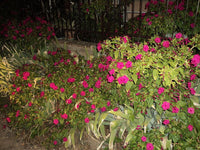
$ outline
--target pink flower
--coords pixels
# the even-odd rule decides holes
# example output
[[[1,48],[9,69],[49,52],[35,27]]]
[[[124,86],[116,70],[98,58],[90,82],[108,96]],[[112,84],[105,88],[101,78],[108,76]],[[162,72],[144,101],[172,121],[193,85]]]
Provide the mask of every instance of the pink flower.
[[[179,108],[175,107],[172,107],[172,113],[178,113],[179,112]]]
[[[156,43],[160,43],[161,41],[162,40],[158,37],[156,37],[155,40]]]
[[[65,89],[64,88],[60,88],[60,91],[63,93]]]
[[[59,88],[54,84],[56,83],[50,83],[50,87],[54,90],[57,90]]]
[[[105,112],[106,111],[106,107],[99,108],[101,109],[101,112]]]
[[[115,73],[115,70],[113,69],[109,71],[109,74],[112,75]]]
[[[162,106],[163,110],[166,110],[170,108],[170,103],[166,101],[164,102],[163,102]]]
[[[68,140],[65,136],[63,139],[63,142],[66,142]]]
[[[112,110],[114,111],[118,111],[118,109],[120,108],[116,107]]]
[[[191,131],[193,130],[193,126],[192,125],[188,125],[188,130]]]
[[[47,37],[47,40],[50,40],[51,36],[49,34]]]
[[[90,87],[89,92],[93,92],[94,90],[95,89],[91,88]]]
[[[97,50],[100,51],[102,49],[100,41],[97,45]]]
[[[158,92],[158,94],[162,94],[163,93],[165,89],[163,87],[159,87]]]
[[[195,23],[193,23],[189,25],[191,26],[189,27],[194,28],[195,27]]]
[[[53,122],[56,126],[59,122],[59,120],[58,119],[54,119]]]
[[[189,13],[189,17],[190,15],[192,17],[194,14],[191,10]]]
[[[101,86],[101,81],[99,79],[95,84],[96,89],[97,88],[100,88]]]
[[[171,122],[168,120],[164,120],[163,123],[165,125],[167,125]]]
[[[190,88],[190,93],[193,95],[195,95],[196,91],[192,88]]]
[[[32,102],[29,102],[28,105],[30,108],[32,106]]]
[[[75,82],[75,78],[67,78],[69,79],[66,81],[70,83]]]
[[[122,37],[125,44],[126,42],[127,44],[127,38],[126,37]]]
[[[164,46],[162,47],[168,48],[170,43],[168,42],[170,41],[164,41],[162,45]]]
[[[9,124],[11,121],[11,120],[8,116],[6,119]]]
[[[147,138],[144,136],[142,136],[141,139],[144,143],[145,142]]]
[[[140,73],[141,72],[138,72],[136,74],[138,77],[139,80],[141,78]]]
[[[85,123],[89,123],[90,119],[89,121],[89,118],[86,118],[84,119]]]
[[[124,63],[122,62],[118,62],[117,64],[117,68],[120,69],[122,69],[124,67]]]
[[[18,111],[17,109],[16,116],[17,117],[18,117],[20,113],[19,109]]]
[[[149,50],[149,46],[148,45],[144,45],[143,47],[143,51],[147,52]]]
[[[28,87],[32,87],[32,84],[30,83],[28,83]]]
[[[139,54],[136,56],[135,57],[136,60],[141,60],[142,54]]]
[[[91,107],[93,109],[97,108],[96,107],[96,105],[92,104]]]
[[[13,36],[13,40],[16,40],[18,38],[15,36]]]
[[[189,90],[191,87],[191,82],[189,82],[187,83]]]
[[[146,146],[146,150],[153,150],[154,148],[153,144],[151,143],[147,143]]]
[[[195,74],[192,74],[190,77],[191,82],[193,80],[195,80],[196,76]]]
[[[123,76],[122,76],[117,79],[119,84],[126,84],[129,80],[129,78],[125,75]]]
[[[127,61],[125,65],[126,65],[126,68],[128,68],[132,67],[132,62],[131,61]]]
[[[85,96],[87,94],[83,91],[81,91],[80,95],[83,96]]]
[[[72,96],[75,100],[77,96],[77,94],[73,93]]]
[[[82,83],[83,87],[86,88],[88,87],[88,83],[84,80]]]
[[[35,54],[33,57],[33,60],[36,60],[37,58],[37,56]]]
[[[138,85],[139,89],[140,91],[142,87],[143,87],[141,83]]]
[[[148,24],[149,26],[152,25],[152,21],[149,21]]]
[[[107,76],[108,83],[109,81],[110,83],[113,82],[114,78],[113,76]]]
[[[68,118],[68,116],[65,112],[64,114],[61,114],[61,118],[66,119]]]
[[[190,114],[194,114],[195,112],[194,108],[190,107],[188,109],[188,113]]]
[[[20,91],[20,87],[17,87],[16,90],[18,93]]]
[[[172,10],[170,9],[167,10],[169,14],[172,14]]]
[[[70,99],[66,99],[65,103],[66,101],[66,104],[71,104],[72,102],[72,100]]]
[[[85,79],[88,80],[89,80],[89,75],[86,75]]]
[[[196,67],[200,62],[200,55],[199,54],[195,54],[197,55],[194,55],[191,61],[191,65],[192,64]]]
[[[40,94],[40,97],[43,97],[45,93],[44,92],[43,90]]]
[[[178,33],[174,36],[178,39],[180,39],[182,37],[182,33]]]
[[[56,140],[52,143],[55,145],[57,145],[57,141]]]
[[[108,108],[111,104],[111,102],[109,100],[107,103]]]

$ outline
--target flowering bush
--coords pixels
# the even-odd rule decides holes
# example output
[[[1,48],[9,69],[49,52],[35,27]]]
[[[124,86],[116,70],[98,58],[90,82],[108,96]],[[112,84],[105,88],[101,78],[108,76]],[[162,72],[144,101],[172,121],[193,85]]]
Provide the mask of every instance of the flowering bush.
[[[109,72],[109,76],[113,76],[112,82],[116,83],[118,88],[125,87],[126,89],[126,93],[123,97],[128,97],[128,101],[121,100],[126,104],[125,108],[124,105],[117,111],[112,110],[99,116],[99,122],[92,122],[93,126],[97,126],[95,133],[99,133],[96,137],[104,137],[100,133],[105,134],[99,130],[103,123],[104,120],[107,125],[110,121],[109,148],[113,150],[113,141],[119,131],[119,137],[124,140],[124,146],[129,149],[134,148],[145,149],[169,149],[173,147],[175,149],[188,148],[199,149],[199,133],[200,129],[198,125],[200,117],[199,114],[199,108],[196,107],[190,99],[190,97],[196,93],[193,84],[199,74],[199,61],[199,55],[193,55],[192,50],[197,46],[199,50],[199,41],[198,43],[199,36],[192,39],[190,43],[185,43],[181,33],[178,33],[174,39],[170,40],[160,40],[160,37],[153,37],[147,42],[141,43],[139,44],[129,43],[128,37],[120,37],[104,41],[101,45],[100,53],[110,55],[113,59],[109,69],[112,73]]]
[[[19,48],[24,51],[30,51],[32,47],[32,49],[36,52],[37,52],[37,49],[40,48],[53,39],[54,39],[55,35],[54,29],[51,26],[47,21],[42,18],[38,17],[37,17],[34,19],[30,18],[32,17],[27,17],[27,18],[20,22],[16,20],[12,20],[7,22],[7,23],[1,25],[2,28],[0,32],[0,37],[4,43],[10,43],[17,46]]]
[[[132,34],[136,35],[139,35],[143,37],[150,37],[155,35],[155,34],[160,36],[163,37],[174,37],[176,32],[180,32],[189,37],[191,37],[200,32],[199,31],[200,27],[196,25],[199,24],[200,20],[198,16],[200,12],[196,6],[198,6],[197,1],[192,2],[192,1],[188,2],[188,3],[184,0],[178,1],[180,2],[171,1],[167,1],[167,2],[163,0],[161,1],[152,0],[146,3],[146,8],[148,8],[148,13],[144,13],[140,16],[134,18],[128,22],[128,32],[131,36]],[[138,22],[142,21],[141,24]]]

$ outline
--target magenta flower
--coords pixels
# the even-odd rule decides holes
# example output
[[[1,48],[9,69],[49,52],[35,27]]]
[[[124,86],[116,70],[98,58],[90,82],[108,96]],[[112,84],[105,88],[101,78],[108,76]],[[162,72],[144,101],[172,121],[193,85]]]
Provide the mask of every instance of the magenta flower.
[[[72,96],[75,100],[77,96],[77,94],[73,93]]]
[[[166,101],[164,102],[163,102],[162,106],[163,110],[166,110],[170,108],[170,103]]]
[[[67,78],[69,79],[66,81],[70,83],[75,82],[75,78]]]
[[[40,97],[43,97],[45,93],[44,92],[43,90],[40,94]]]
[[[83,91],[81,91],[80,95],[83,96],[85,96],[87,94]]]
[[[28,106],[31,107],[33,103],[31,101],[30,103],[29,101]]]
[[[53,122],[56,126],[59,122],[59,120],[58,119],[54,119]]]
[[[168,120],[164,120],[163,123],[165,125],[167,125],[171,122]]]
[[[100,107],[101,112],[105,112],[106,111],[106,107],[102,107],[101,109]]]
[[[175,107],[172,107],[172,113],[178,113],[179,112],[179,108]]]
[[[96,107],[96,105],[92,104],[91,107],[91,109],[95,109]]]
[[[189,13],[190,18],[191,17],[195,14],[191,11]]]
[[[129,78],[125,75],[123,76],[122,76],[117,79],[119,84],[126,84],[129,80]]]
[[[188,130],[191,131],[193,130],[193,126],[192,125],[188,125]]]
[[[127,61],[125,65],[126,65],[126,68],[128,68],[132,67],[132,62],[131,61]]]
[[[168,42],[170,41],[164,41],[162,45],[164,46],[162,47],[168,48],[170,43]]]
[[[65,112],[64,114],[61,114],[61,118],[66,119],[68,118],[68,116]]]
[[[89,123],[90,119],[89,121],[89,118],[86,118],[84,119],[85,123]]]
[[[143,51],[147,52],[149,50],[149,46],[148,45],[144,45],[143,47]]]
[[[141,60],[142,54],[139,54],[136,56],[135,57],[136,60]]]
[[[111,104],[111,102],[109,100],[107,103],[108,108]]]
[[[57,145],[57,141],[56,140],[52,143],[55,145]]]
[[[147,143],[146,146],[146,150],[153,150],[154,148],[153,144],[151,143]]]
[[[91,88],[90,87],[89,92],[93,92],[94,90],[95,89]]]
[[[107,76],[108,83],[109,81],[110,83],[114,81],[114,77],[112,76]]]
[[[159,87],[158,90],[158,94],[162,94],[163,93],[165,89],[163,87]]]
[[[65,103],[66,101],[66,104],[71,104],[72,102],[72,100],[70,99],[66,99]]]
[[[195,95],[196,91],[192,88],[190,88],[190,93],[193,95]]]
[[[156,37],[154,41],[157,43],[160,43],[161,41],[159,37]]]
[[[192,114],[196,113],[195,112],[194,108],[190,107],[188,109],[188,113]]]
[[[191,82],[193,80],[195,80],[196,76],[195,74],[192,74],[190,77]]]
[[[65,89],[64,88],[60,88],[60,91],[63,93]]]
[[[141,83],[138,85],[139,89],[140,91],[142,87],[143,88],[142,84]]]
[[[127,38],[126,37],[122,37],[125,44],[126,42],[127,44]]]
[[[182,37],[182,33],[178,33],[174,36],[178,39],[180,39]]]
[[[136,74],[138,77],[139,80],[141,78],[140,73],[141,72],[138,72]]]
[[[84,88],[87,88],[88,87],[88,83],[85,81],[83,81],[82,84]]]
[[[145,142],[147,138],[144,136],[142,136],[141,139],[144,143]]]
[[[115,70],[113,69],[109,71],[109,74],[112,75],[115,73]]]
[[[195,23],[193,23],[189,25],[191,26],[189,27],[194,28],[195,27]]]
[[[199,54],[195,54],[197,55],[194,55],[191,61],[191,65],[192,64],[196,67],[200,62],[200,55]]]
[[[20,87],[17,87],[16,90],[18,93],[20,91]]]
[[[18,117],[20,113],[19,109],[18,111],[17,109],[16,116],[17,117]]]
[[[118,111],[118,109],[120,108],[116,107],[112,110],[114,111]]]
[[[96,89],[97,88],[100,88],[101,86],[101,81],[99,79],[95,84]]]
[[[30,83],[28,83],[28,87],[32,87],[32,84]]]
[[[189,82],[187,83],[189,90],[191,87],[191,82]]]
[[[124,63],[122,62],[118,62],[117,64],[117,68],[120,69],[122,69],[124,67]]]
[[[152,25],[152,21],[149,21],[148,24],[149,26]]]
[[[68,140],[65,136],[63,139],[63,142],[66,142]]]
[[[97,45],[97,50],[100,51],[102,49],[100,41]]]

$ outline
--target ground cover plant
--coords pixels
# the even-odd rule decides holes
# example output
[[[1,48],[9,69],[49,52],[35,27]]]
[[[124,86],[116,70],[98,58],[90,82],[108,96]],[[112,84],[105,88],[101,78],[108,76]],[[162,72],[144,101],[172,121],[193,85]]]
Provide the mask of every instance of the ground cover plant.
[[[101,141],[105,145],[112,149],[117,136],[124,143],[122,147],[129,149],[138,147],[141,149],[170,149],[172,146],[174,149],[187,148],[194,149],[199,148],[199,107],[195,106],[190,98],[200,90],[195,87],[199,72],[200,55],[193,55],[192,50],[195,48],[199,49],[199,36],[194,37],[189,43],[185,43],[181,33],[177,33],[175,40],[160,40],[160,37],[153,37],[147,42],[136,44],[130,42],[127,36],[110,39],[98,44],[97,49],[100,53],[98,58],[87,60],[80,56],[71,56],[69,51],[58,49],[54,49],[35,54],[32,63],[27,63],[16,69],[11,79],[9,90],[10,99],[8,104],[4,105],[7,116],[7,120],[10,126],[19,129],[24,129],[32,137],[43,136],[43,142],[50,148],[64,143],[67,148],[72,143],[75,147],[74,138],[74,133],[79,132],[81,137],[86,130],[88,134],[91,134]],[[109,126],[109,132],[106,130]],[[136,136],[141,138],[135,139]]]

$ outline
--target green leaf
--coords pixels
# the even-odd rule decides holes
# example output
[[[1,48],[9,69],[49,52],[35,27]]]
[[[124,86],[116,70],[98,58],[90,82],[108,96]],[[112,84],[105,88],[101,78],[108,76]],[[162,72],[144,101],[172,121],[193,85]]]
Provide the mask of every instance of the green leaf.
[[[177,102],[177,106],[182,107],[186,105],[186,102],[180,100],[180,101]]]
[[[119,51],[117,49],[114,53],[115,59],[117,59],[119,55]]]
[[[164,134],[165,128],[165,126],[161,125],[159,129],[159,131],[163,134]]]
[[[115,129],[110,131],[111,132],[109,142],[109,150],[113,150],[113,143],[116,136],[117,130],[118,129]]]
[[[133,73],[132,77],[135,84],[136,84],[136,83],[138,79],[137,75],[135,74],[137,73]]]
[[[179,115],[177,116],[181,118],[179,119],[185,120],[186,118],[186,116],[184,112],[180,112],[176,115]]]
[[[126,91],[128,92],[133,84],[133,82],[129,81],[126,83]]]
[[[111,110],[111,111],[108,112],[110,113],[117,116],[121,117],[125,119],[128,119],[128,115],[125,114],[121,111],[120,110],[116,111]]]
[[[119,130],[119,138],[122,139],[122,135],[123,136],[125,131],[127,127],[125,123],[123,122]]]
[[[154,80],[157,80],[158,76],[158,70],[154,69],[153,72],[153,76]]]
[[[108,113],[102,113],[100,117],[99,122],[98,131],[101,125],[108,115]]]
[[[106,137],[105,132],[105,126],[100,126],[100,130],[101,134],[105,140]]]

